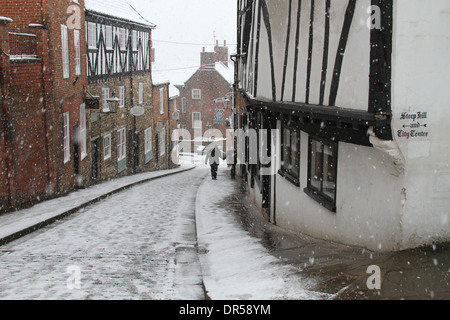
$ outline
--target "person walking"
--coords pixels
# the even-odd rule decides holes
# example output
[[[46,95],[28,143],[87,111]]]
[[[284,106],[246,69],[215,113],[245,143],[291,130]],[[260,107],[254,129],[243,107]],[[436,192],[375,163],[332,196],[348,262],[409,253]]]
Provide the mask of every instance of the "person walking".
[[[209,150],[206,155],[205,164],[209,164],[207,163],[209,162],[211,169],[211,176],[213,180],[217,180],[217,175],[220,158],[225,159],[225,158],[220,150],[217,146],[215,146]]]

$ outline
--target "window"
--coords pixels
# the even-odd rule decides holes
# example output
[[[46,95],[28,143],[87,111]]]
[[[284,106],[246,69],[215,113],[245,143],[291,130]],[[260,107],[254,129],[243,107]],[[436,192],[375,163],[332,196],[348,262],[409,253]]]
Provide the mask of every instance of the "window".
[[[192,92],[192,99],[199,100],[201,99],[201,90],[199,89],[193,89]]]
[[[125,159],[126,157],[126,129],[124,128],[118,130],[118,159],[119,161]]]
[[[281,168],[279,173],[287,179],[299,187],[300,158],[300,134],[298,131],[287,128],[283,128],[282,133]]]
[[[69,78],[69,72],[70,74],[69,67],[69,47],[68,34],[68,30],[67,26],[63,25],[61,25],[61,29],[62,49],[62,56],[63,76],[65,78]]]
[[[139,104],[143,104],[144,102],[144,83],[140,82],[139,85]]]
[[[125,106],[125,88],[124,86],[120,86],[119,89],[119,97],[120,101],[119,103],[119,107],[122,108]]]
[[[91,22],[89,22],[88,25],[88,48],[91,49],[96,49],[97,47],[97,37],[96,24]]]
[[[118,161],[118,173],[122,172],[123,171],[127,168],[126,149],[126,128],[122,128],[117,131],[118,133],[117,145]]]
[[[137,51],[138,41],[138,32],[135,30],[133,30],[132,33],[132,49],[133,51]]]
[[[202,128],[201,117],[201,113],[199,112],[193,112],[192,115],[192,127],[197,129],[201,129]]]
[[[182,113],[186,113],[187,111],[187,100],[186,98],[182,98]]]
[[[76,75],[80,75],[81,73],[81,59],[80,40],[80,31],[78,30],[74,30],[74,38],[75,58],[75,73]]]
[[[145,158],[145,162],[146,164],[151,160],[153,156],[152,147],[152,128],[150,127],[144,131],[144,146]]]
[[[310,138],[309,145],[308,179],[308,186],[305,190],[306,193],[321,203],[325,207],[334,212],[336,211],[336,188],[337,166],[337,162],[338,152],[336,143],[322,141]]]
[[[164,112],[164,88],[160,88],[160,113],[163,114]]]
[[[166,132],[165,127],[163,127],[160,132],[159,139],[160,137],[159,143],[160,141],[160,154],[161,156],[165,154],[166,152]]]
[[[86,117],[86,113],[85,104],[80,105],[80,139],[81,157],[82,161],[87,155],[87,138]]]
[[[113,48],[113,39],[112,26],[106,26],[105,29],[105,41],[106,49],[108,50],[112,50]]]
[[[110,89],[108,87],[104,87],[103,89],[102,87],[102,96],[103,110],[105,111],[109,111],[109,106],[107,100],[110,96]]]
[[[103,137],[103,148],[104,160],[111,158],[111,133],[107,134]]]
[[[120,28],[119,31],[119,42],[120,50],[126,50],[126,30],[124,28]]]
[[[70,161],[70,122],[69,113],[67,112],[63,114],[63,138],[64,158],[64,163],[66,163]]]

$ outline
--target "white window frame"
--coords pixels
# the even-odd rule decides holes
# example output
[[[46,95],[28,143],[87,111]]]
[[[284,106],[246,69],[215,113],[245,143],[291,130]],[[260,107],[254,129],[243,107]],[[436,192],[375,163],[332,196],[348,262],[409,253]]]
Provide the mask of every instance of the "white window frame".
[[[70,73],[69,54],[69,46],[68,31],[68,27],[64,25],[61,25],[61,34],[62,48],[61,46],[62,53],[62,57],[63,77],[66,79],[70,77]]]
[[[165,155],[166,151],[166,131],[165,127],[163,127],[160,132],[159,136],[160,150],[160,156],[161,156]]]
[[[102,98],[103,110],[105,111],[109,111],[109,106],[107,100],[110,96],[110,91],[109,87],[103,87],[102,90]]]
[[[105,45],[107,50],[112,50],[113,48],[113,31],[112,26],[107,25],[106,27],[105,25]]]
[[[151,152],[152,150],[152,127],[148,127],[144,132],[145,144],[144,149],[145,154],[147,154]]]
[[[111,134],[112,133],[108,133],[103,136],[103,150],[104,160],[107,160],[111,158],[112,137]]]
[[[118,161],[122,160],[126,158],[126,129],[125,127],[118,130],[118,139],[117,143],[118,151]]]
[[[192,99],[195,100],[201,100],[201,89],[193,89],[192,92]]]
[[[122,108],[125,106],[125,86],[119,86],[119,97],[120,101],[119,103],[119,107]]]
[[[187,111],[187,100],[184,96],[182,99],[182,113],[186,113]]]
[[[119,28],[119,46],[121,51],[125,51],[126,49],[126,29],[124,28]]]
[[[77,75],[81,75],[81,54],[80,35],[80,31],[78,30],[74,30],[74,38],[75,58],[75,74]]]
[[[86,113],[86,109],[85,104],[81,104],[83,105],[80,105],[80,142],[81,160],[83,160],[87,155],[87,130]]]
[[[133,51],[137,51],[138,50],[137,46],[138,48],[138,31],[134,30],[132,30],[132,38],[131,36],[132,42],[132,49]]]
[[[164,88],[160,88],[160,114],[164,114]]]
[[[97,47],[97,31],[96,24],[92,22],[88,22],[88,49],[96,49]]]
[[[202,127],[201,116],[201,112],[193,112],[192,115],[192,127],[195,129],[201,129]],[[196,115],[198,115],[198,119],[195,119]]]
[[[70,160],[71,155],[70,150],[70,117],[69,112],[67,112],[63,114],[63,142],[64,160],[64,164],[68,163]]]
[[[145,83],[141,82],[139,84],[139,104],[143,104],[144,102],[144,84]]]

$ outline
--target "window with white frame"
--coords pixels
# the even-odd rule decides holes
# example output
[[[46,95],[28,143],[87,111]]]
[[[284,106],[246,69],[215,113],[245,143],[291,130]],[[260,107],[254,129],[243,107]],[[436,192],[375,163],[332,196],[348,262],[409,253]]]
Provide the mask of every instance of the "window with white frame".
[[[103,138],[103,150],[104,160],[111,158],[111,134],[109,133],[107,134],[105,134]]]
[[[81,56],[80,37],[80,31],[78,30],[74,30],[74,38],[75,58],[75,73],[76,75],[80,75],[81,73]]]
[[[133,51],[137,51],[138,43],[138,33],[135,29],[134,31],[133,29],[131,38],[132,40],[132,49]]]
[[[119,107],[122,108],[125,106],[125,86],[119,86],[119,98],[120,102],[119,103]]]
[[[68,31],[68,27],[64,25],[61,25],[62,52],[62,56],[63,76],[65,78],[69,78],[70,74],[69,63],[69,46]]]
[[[122,128],[118,130],[118,161],[122,160],[126,158],[126,129],[124,128]]]
[[[144,131],[144,151],[146,155],[151,153],[152,151],[152,129],[151,127]]]
[[[163,114],[164,112],[164,88],[160,88],[160,114]]]
[[[113,48],[113,37],[112,26],[106,26],[105,29],[105,41],[106,49],[108,50],[112,50]]]
[[[201,129],[202,127],[201,117],[201,113],[199,112],[193,112],[192,115],[192,127],[197,129]]]
[[[139,85],[139,104],[143,104],[144,102],[144,83],[140,82]]]
[[[120,50],[126,50],[126,30],[124,28],[120,28],[119,31],[119,42]]]
[[[69,112],[67,112],[63,114],[63,137],[64,163],[66,163],[70,161],[70,119]]]
[[[110,96],[110,89],[107,87],[103,87],[102,90],[102,100],[103,110],[105,111],[109,111],[109,106],[107,100]]]
[[[89,22],[88,25],[88,48],[91,49],[96,49],[97,45],[97,35],[96,24],[91,22]]]
[[[80,141],[81,157],[82,161],[87,155],[87,130],[86,115],[86,111],[85,104],[80,105]]]
[[[193,89],[192,92],[192,99],[196,100],[200,100],[201,98],[201,90],[199,89]]]
[[[186,113],[187,111],[187,100],[186,98],[182,98],[182,113]]]
[[[160,140],[160,154],[161,156],[165,154],[166,152],[166,132],[165,127],[163,127],[160,132],[160,136],[159,134]]]

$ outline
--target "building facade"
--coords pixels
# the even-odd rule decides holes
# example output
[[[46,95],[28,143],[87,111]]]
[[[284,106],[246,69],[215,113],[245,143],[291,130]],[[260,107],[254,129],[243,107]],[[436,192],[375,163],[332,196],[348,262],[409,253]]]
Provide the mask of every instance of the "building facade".
[[[125,1],[94,1],[88,0],[86,4],[86,40],[88,81],[87,95],[92,101],[92,107],[88,107],[89,131],[89,143],[88,150],[91,166],[89,183],[155,169],[156,167],[153,149],[153,98],[151,71],[151,32],[155,26],[142,18]]]
[[[28,206],[40,201],[65,194],[77,188],[83,188],[101,181],[130,174],[153,170],[170,168],[170,127],[177,124],[170,117],[168,85],[163,86],[162,110],[159,101],[159,88],[153,88],[151,69],[152,50],[151,33],[155,26],[144,18],[125,0],[52,1],[36,2],[25,0],[14,1],[0,1],[2,16],[0,20],[0,89],[2,93],[0,118],[1,122],[0,141],[0,212],[8,211]]]
[[[72,4],[60,1],[46,1],[42,3],[23,0],[14,2],[1,0],[2,16],[1,30],[2,36],[1,66],[2,108],[1,154],[2,158],[1,178],[1,210],[11,210],[49,198],[67,193],[76,187],[78,177],[87,175],[88,165],[86,157],[86,140],[79,134],[86,128],[85,107],[83,96],[84,88],[87,83],[85,51],[85,38],[84,29],[74,27],[68,6],[75,12],[81,12],[85,2],[81,1]],[[78,25],[84,23],[84,17],[78,14],[77,19]]]
[[[206,52],[204,47],[200,61],[202,66],[188,79],[181,85],[175,85],[179,92],[179,98],[181,105],[179,108],[179,121],[180,129],[184,129],[186,133],[183,138],[186,140],[196,140],[202,145],[201,138],[205,138],[205,144],[210,139],[226,139],[227,130],[230,129],[233,101],[232,87],[233,77],[233,68],[229,64],[229,60],[228,49],[225,42],[221,47],[217,41],[214,52]],[[227,145],[223,143],[224,151]]]
[[[448,76],[442,72],[449,64],[449,37],[448,19],[443,12],[449,12],[449,3],[438,0],[428,7],[419,1],[404,1],[352,0],[340,1],[318,0],[314,1],[240,0],[238,4],[238,42],[235,110],[242,110],[237,115],[245,151],[238,154],[243,176],[248,178],[250,194],[269,221],[288,229],[324,239],[360,246],[379,251],[399,250],[449,240],[448,209],[450,202],[447,153],[440,146],[449,142],[442,127],[448,117],[442,108],[450,103],[450,98],[444,84],[450,83]],[[256,136],[254,145],[247,143],[252,134]],[[409,28],[415,21],[423,21],[417,28]],[[436,86],[430,86],[434,79],[439,79]]]

